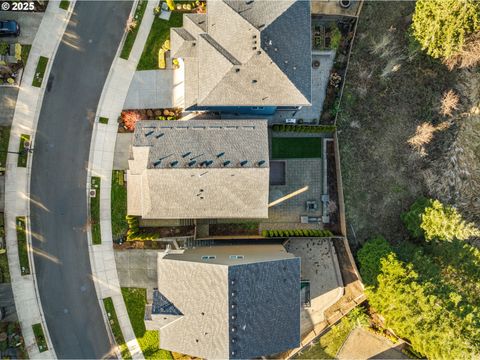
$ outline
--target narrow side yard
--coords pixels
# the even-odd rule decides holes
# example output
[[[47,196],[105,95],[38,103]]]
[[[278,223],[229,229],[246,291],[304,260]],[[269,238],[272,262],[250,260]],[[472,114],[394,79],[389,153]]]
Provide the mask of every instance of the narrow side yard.
[[[130,320],[136,337],[139,344],[146,359],[152,360],[157,359],[168,360],[173,358],[170,351],[159,349],[159,335],[158,331],[147,331],[145,328],[144,319],[144,315],[146,300],[146,289],[138,288],[122,288],[122,293]]]

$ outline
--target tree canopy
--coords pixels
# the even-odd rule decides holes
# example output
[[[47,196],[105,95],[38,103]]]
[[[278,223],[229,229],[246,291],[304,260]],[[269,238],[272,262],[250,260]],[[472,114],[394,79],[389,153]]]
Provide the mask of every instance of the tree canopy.
[[[414,14],[412,27],[414,36],[419,42],[423,50],[426,50],[427,54],[435,58],[448,58],[460,52],[465,42],[466,37],[473,32],[480,30],[480,2],[473,0],[417,0]]]
[[[385,239],[377,238],[367,241],[358,255],[360,270],[367,286],[366,291],[371,308],[382,315],[386,327],[390,328],[399,336],[410,341],[415,350],[429,358],[440,359],[469,359],[479,355],[480,339],[480,317],[478,291],[480,287],[478,280],[479,275],[475,268],[480,260],[479,251],[471,251],[471,246],[461,241],[419,245],[406,242],[396,247],[391,247]],[[375,278],[375,285],[367,284],[369,278]],[[460,266],[458,261],[471,264],[468,267]]]
[[[451,241],[456,239],[463,240],[476,236],[480,236],[480,230],[476,228],[473,224],[465,222],[462,217],[455,208],[447,205],[443,205],[440,201],[431,199],[420,198],[411,206],[409,210],[402,215],[402,219],[406,227],[411,233],[414,238],[424,238],[428,241],[434,240]]]

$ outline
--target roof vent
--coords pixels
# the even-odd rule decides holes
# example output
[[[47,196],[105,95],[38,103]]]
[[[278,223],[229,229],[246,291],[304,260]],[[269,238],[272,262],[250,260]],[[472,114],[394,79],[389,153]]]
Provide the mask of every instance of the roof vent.
[[[277,52],[278,50],[278,48],[274,48],[274,51]]]
[[[231,304],[231,309],[235,309],[236,308],[236,304],[234,303]]]
[[[153,134],[154,132],[152,129],[150,132],[149,130],[146,134],[145,132],[145,136],[149,136]]]
[[[208,167],[213,164],[213,161],[212,160],[208,160],[207,162],[206,160],[206,166]]]
[[[296,70],[298,68],[295,66],[293,66],[293,70]]]
[[[252,83],[257,83],[257,81],[258,80],[254,79],[253,78]]]
[[[184,158],[190,155],[191,153],[192,152],[188,152],[184,154],[183,153],[182,158]]]
[[[245,2],[247,3],[245,4],[249,5],[253,3],[255,1],[253,0],[249,0]]]
[[[227,166],[232,162],[228,160],[224,162],[223,161],[223,166]]]
[[[257,47],[252,47],[252,50],[257,50]]]
[[[231,318],[233,320],[237,319],[236,318],[236,315],[232,315]]]
[[[158,139],[163,136],[164,136],[164,133],[159,133],[161,134],[157,134],[155,137]]]
[[[188,165],[190,167],[194,166],[196,164],[196,160],[193,160],[189,162]]]
[[[263,166],[261,165],[265,164],[265,160],[261,160],[258,162],[258,166]]]
[[[156,161],[153,163],[154,167],[155,167],[161,164],[161,160],[157,160],[159,161]]]
[[[240,164],[242,167],[245,166],[248,162],[248,160],[244,160],[240,162]]]
[[[261,51],[259,51],[261,50],[257,51],[257,55],[261,55]]]
[[[240,72],[240,68],[236,68],[235,71],[236,73]]]
[[[231,332],[235,332],[236,330],[235,326],[234,328],[233,326],[231,329]]]
[[[218,154],[217,153],[217,158],[218,158],[222,157],[225,153],[226,152],[222,152]]]
[[[178,163],[178,162],[176,159],[174,162],[173,160],[170,164],[171,167],[175,167]]]

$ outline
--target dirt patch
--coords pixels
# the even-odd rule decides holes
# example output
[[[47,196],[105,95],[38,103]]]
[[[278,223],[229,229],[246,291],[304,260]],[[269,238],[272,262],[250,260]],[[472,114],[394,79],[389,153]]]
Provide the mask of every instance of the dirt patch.
[[[358,23],[357,36],[354,42],[338,124],[338,129],[349,240],[356,245],[377,234],[381,234],[393,241],[400,241],[407,236],[399,216],[419,195],[438,195],[428,191],[424,173],[447,153],[458,132],[458,126],[453,125],[444,130],[435,132],[431,144],[426,147],[426,155],[419,154],[407,141],[415,135],[418,126],[426,122],[436,126],[447,119],[440,115],[441,100],[445,91],[456,87],[458,72],[451,72],[442,64],[429,58],[416,50],[407,34],[415,4],[411,2],[366,2]]]

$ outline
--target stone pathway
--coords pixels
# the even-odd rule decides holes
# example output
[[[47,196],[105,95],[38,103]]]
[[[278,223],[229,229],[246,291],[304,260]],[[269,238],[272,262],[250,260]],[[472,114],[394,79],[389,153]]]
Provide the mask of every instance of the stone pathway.
[[[29,156],[26,168],[17,167],[18,154],[9,153],[7,158],[5,182],[5,224],[7,251],[12,288],[18,317],[21,327],[26,349],[30,358],[39,359],[51,359],[56,357],[45,321],[38,292],[35,275],[35,268],[31,251],[31,235],[29,229],[29,195],[31,164],[32,156]],[[71,13],[59,8],[58,3],[52,2],[47,8],[33,43],[23,75],[22,84],[19,90],[11,131],[8,151],[19,151],[20,134],[30,134],[33,145],[35,134],[36,126],[51,65],[57,49],[69,20]],[[27,220],[27,243],[31,274],[22,276],[20,270],[16,229],[16,216],[25,216]],[[42,88],[32,87],[32,82],[40,55],[50,58],[45,73]],[[43,352],[39,352],[31,325],[41,322],[49,350]],[[71,1],[71,10],[73,8],[75,1]]]
[[[113,247],[111,223],[111,179],[113,167],[115,145],[118,127],[117,120],[121,113],[130,84],[133,78],[154,18],[153,9],[156,5],[157,1],[149,1],[146,8],[145,13],[139,28],[136,39],[128,60],[122,59],[118,56],[122,46],[119,47],[119,51],[112,65],[99,102],[91,141],[89,167],[89,176],[99,176],[101,180],[100,219],[102,245],[93,245],[91,241],[91,231],[89,231],[89,249],[93,275],[95,279],[95,285],[99,301],[108,297],[112,298],[122,332],[133,359],[143,359],[144,357],[133,331],[123,298],[117,271]],[[105,117],[109,119],[108,124],[103,124],[98,122],[99,117]],[[132,8],[132,13],[136,8],[136,2]],[[100,308],[104,309],[102,303]]]

